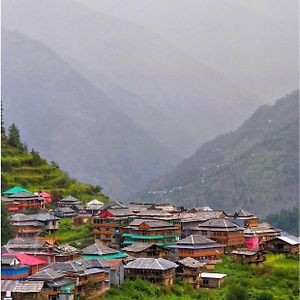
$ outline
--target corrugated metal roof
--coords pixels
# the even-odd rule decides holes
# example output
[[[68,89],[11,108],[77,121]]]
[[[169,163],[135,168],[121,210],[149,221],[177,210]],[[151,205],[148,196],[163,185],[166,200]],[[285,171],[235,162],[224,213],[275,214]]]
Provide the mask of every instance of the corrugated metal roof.
[[[296,245],[300,244],[300,240],[296,237],[290,236],[279,236],[276,238],[287,243],[291,245]]]
[[[217,279],[221,279],[225,277],[226,276],[228,275],[224,273],[216,273],[202,272],[201,274],[201,278],[206,278]]]

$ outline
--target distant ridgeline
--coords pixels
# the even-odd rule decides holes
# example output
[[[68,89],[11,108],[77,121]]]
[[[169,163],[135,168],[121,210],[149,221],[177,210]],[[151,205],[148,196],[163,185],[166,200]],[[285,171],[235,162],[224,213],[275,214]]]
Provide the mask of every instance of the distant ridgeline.
[[[284,209],[292,210],[294,207],[298,207],[299,187],[299,91],[295,91],[279,100],[273,105],[263,105],[241,126],[235,131],[220,136],[202,145],[194,155],[184,160],[176,167],[167,174],[154,181],[140,198],[149,201],[162,201],[191,207],[208,205],[216,209],[231,211],[236,207],[243,207],[263,217],[280,211]]]
[[[53,199],[60,199],[69,195],[77,197],[84,202],[90,201],[95,198],[105,203],[109,198],[101,193],[102,187],[78,182],[76,179],[70,178],[66,172],[61,171],[57,163],[53,162],[49,163],[40,156],[38,152],[34,150],[28,151],[26,146],[20,140],[19,130],[14,124],[9,127],[7,134],[5,134],[5,130],[2,123],[1,146],[2,153],[1,164],[2,168],[1,177],[1,187],[2,191],[15,186],[23,186],[34,192],[43,191],[49,192],[53,197]]]

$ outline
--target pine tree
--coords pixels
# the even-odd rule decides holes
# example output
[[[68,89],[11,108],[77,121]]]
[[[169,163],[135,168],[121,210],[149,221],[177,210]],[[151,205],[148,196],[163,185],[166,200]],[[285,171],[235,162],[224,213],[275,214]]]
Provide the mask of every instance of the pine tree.
[[[9,239],[13,238],[14,236],[14,229],[8,218],[8,211],[5,205],[1,203],[1,245],[3,245],[7,243]]]
[[[20,135],[19,130],[15,124],[12,124],[8,129],[8,143],[12,146],[14,146],[18,148],[21,148],[22,146],[20,139]]]
[[[3,102],[1,98],[1,138],[5,138],[6,136],[5,132],[5,128],[3,118]]]

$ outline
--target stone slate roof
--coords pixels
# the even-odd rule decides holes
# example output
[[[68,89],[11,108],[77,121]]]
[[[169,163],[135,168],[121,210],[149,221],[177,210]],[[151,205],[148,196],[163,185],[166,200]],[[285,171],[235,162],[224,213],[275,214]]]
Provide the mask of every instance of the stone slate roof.
[[[53,250],[59,253],[58,255],[75,254],[77,254],[81,252],[80,250],[66,243],[67,244],[63,244],[59,245],[53,247]]]
[[[35,200],[44,200],[44,198],[40,197],[39,196],[29,192],[22,192],[18,193],[6,196],[10,199],[18,199]]]
[[[231,254],[240,255],[252,256],[258,253],[258,250],[250,250],[246,248],[241,248],[237,249],[231,252]]]
[[[134,261],[128,263],[125,267],[127,269],[141,269],[160,270],[166,270],[178,267],[178,265],[168,260],[161,258],[139,258]]]
[[[108,211],[116,217],[129,216],[134,215],[133,211],[129,209],[125,207],[123,208],[109,208]]]
[[[203,221],[205,221],[214,218],[222,218],[224,213],[223,211],[194,211],[192,212],[184,212],[179,215],[181,219],[182,222]]]
[[[122,251],[133,252],[138,252],[136,253],[144,251],[149,248],[153,245],[155,244],[153,243],[148,243],[150,244],[146,243],[140,242],[136,242],[124,248],[122,248]]]
[[[107,272],[102,269],[98,268],[91,268],[84,270],[82,274],[79,274],[79,276],[84,276],[92,274],[97,274],[105,272]]]
[[[1,254],[14,253],[14,251],[9,248],[8,247],[4,245],[5,246],[1,246]]]
[[[44,281],[31,281],[27,280],[25,281],[19,281],[16,286],[13,290],[12,292],[17,293],[38,293],[42,290],[44,283]]]
[[[33,214],[27,215],[30,217],[38,221],[43,221],[53,220],[57,220],[61,219],[49,213],[41,213],[39,214]]]
[[[18,263],[16,264],[20,264],[20,262],[13,254],[11,255],[7,255],[3,256],[2,254],[1,259],[1,265],[9,265],[13,263],[15,261]]]
[[[177,263],[178,263],[186,267],[192,268],[196,268],[203,267],[207,264],[206,263],[197,261],[196,259],[189,257],[187,257],[183,259],[178,261]]]
[[[70,213],[74,213],[75,215],[76,211],[69,207],[59,207],[55,209],[54,212],[55,214],[55,212]]]
[[[28,277],[29,280],[38,280],[49,281],[59,279],[64,277],[65,276],[64,272],[56,270],[50,269],[52,268],[46,268],[48,269],[44,269]]]
[[[6,246],[11,249],[38,249],[43,248],[46,246],[46,242],[41,240],[37,240],[32,238],[20,238],[16,239],[13,239],[9,240]]]
[[[216,242],[202,235],[198,234],[194,234],[180,240],[175,244],[177,244],[181,245],[181,244],[185,245],[185,244],[189,245],[202,244],[216,244]]]
[[[50,287],[59,287],[64,286],[70,284],[74,284],[76,281],[76,279],[70,278],[61,278],[59,279],[47,281],[47,285]]]
[[[129,226],[138,226],[143,223],[145,223],[151,228],[171,227],[174,227],[174,225],[166,221],[161,220],[147,219],[136,219],[130,223]]]
[[[258,234],[269,233],[280,234],[281,230],[274,228],[273,226],[266,222],[264,222],[255,227],[251,227],[247,228],[244,232],[245,235],[254,235]]]
[[[242,209],[243,208],[241,208],[237,210],[234,215],[238,216],[239,217],[249,217],[253,216],[253,214],[247,211]]]
[[[68,202],[66,203],[71,202],[77,203],[81,201],[80,200],[72,196],[67,196],[67,197],[60,200],[59,203],[62,202],[62,203],[64,202]]]
[[[82,249],[83,253],[83,255],[103,255],[110,254],[119,253],[119,251],[115,249],[105,246],[94,243],[94,244],[91,245]]]
[[[173,215],[167,211],[159,209],[148,209],[146,210],[142,210],[138,213],[135,215],[140,216],[151,216],[168,217]]]
[[[79,265],[74,262],[55,262],[46,266],[43,270],[49,269],[49,268],[53,270],[65,272],[78,273],[82,272],[86,269],[84,267]]]
[[[34,221],[34,219],[29,215],[28,215],[21,213],[17,213],[15,214],[14,214],[10,216],[10,220],[13,222],[19,222]]]
[[[23,281],[13,280],[1,280],[1,292],[5,293],[5,292],[9,291],[17,293],[38,293],[42,290],[44,283],[44,281],[32,281],[27,280]]]
[[[83,267],[87,269],[92,268],[110,268],[110,265],[108,264],[106,258],[105,260],[99,259],[87,259],[89,260],[84,260],[76,262],[75,263],[79,264]]]
[[[197,227],[195,229],[211,230],[220,231],[229,231],[244,230],[244,228],[242,228],[226,219],[221,219],[215,218],[217,219],[211,219],[203,223],[202,223]]]

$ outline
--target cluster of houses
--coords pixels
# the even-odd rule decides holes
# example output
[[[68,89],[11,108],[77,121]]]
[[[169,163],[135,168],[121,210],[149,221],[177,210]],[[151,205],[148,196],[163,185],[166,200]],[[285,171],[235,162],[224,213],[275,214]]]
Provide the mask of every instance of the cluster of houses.
[[[7,299],[23,299],[44,296],[50,299],[73,299],[75,294],[84,297],[104,294],[111,286],[120,286],[125,279],[131,280],[138,276],[153,283],[171,285],[176,277],[193,285],[195,289],[204,288],[219,288],[228,274],[215,272],[215,265],[221,262],[224,253],[237,263],[260,267],[264,263],[266,253],[282,253],[294,255],[299,254],[300,241],[265,222],[261,223],[258,217],[242,209],[230,214],[207,207],[187,209],[167,204],[139,203],[122,204],[114,201],[104,204],[97,200],[93,200],[85,204],[75,197],[69,196],[57,202],[55,208],[47,211],[47,205],[52,202],[51,195],[42,192],[34,194],[20,187],[15,187],[3,193],[2,201],[11,213],[10,219],[17,235],[1,248],[1,297]],[[60,244],[54,239],[50,239],[43,233],[58,230],[60,218],[72,218],[75,227],[90,221],[91,234],[94,238],[94,243],[82,249],[78,249],[68,244]],[[41,212],[34,214],[23,214],[22,209],[29,206],[37,206]]]

